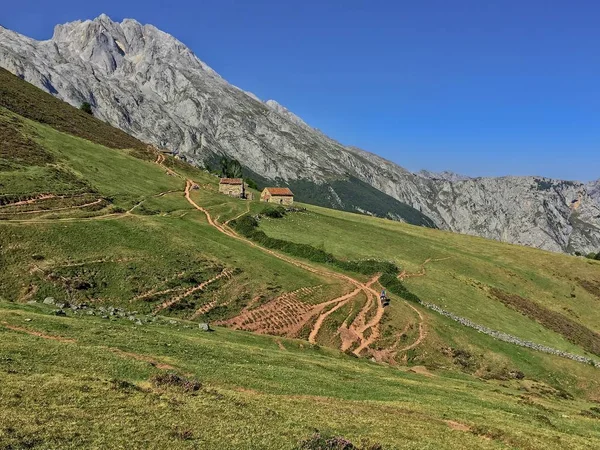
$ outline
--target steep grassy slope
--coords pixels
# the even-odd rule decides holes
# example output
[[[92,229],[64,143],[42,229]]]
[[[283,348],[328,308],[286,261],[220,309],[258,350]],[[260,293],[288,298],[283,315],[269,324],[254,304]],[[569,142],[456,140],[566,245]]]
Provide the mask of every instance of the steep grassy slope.
[[[600,401],[599,370],[591,365],[502,342],[394,294],[385,310],[378,300],[378,275],[364,267],[388,267],[367,258],[396,262],[405,287],[421,299],[493,329],[571,353],[597,359],[599,263],[313,206],[278,219],[266,218],[263,205],[217,194],[217,179],[203,171],[124,139],[111,148],[104,142],[74,136],[0,107],[0,385],[0,446],[10,448],[220,448],[293,448],[316,429],[358,442],[366,437],[388,448],[498,448],[591,448],[600,443],[594,402]],[[290,243],[283,252],[268,250],[237,235],[227,223],[246,214],[260,217],[259,230]],[[328,253],[339,262],[359,261],[362,266],[311,262],[312,253]],[[80,113],[60,102],[48,109],[59,118]],[[197,324],[208,320],[217,328],[215,333],[200,332]],[[95,120],[85,114],[73,122],[82,130]],[[231,330],[218,325],[276,335],[272,337]]]
[[[592,448],[600,444],[600,435],[590,402],[561,400],[538,383],[530,382],[526,390],[509,384],[483,383],[468,377],[428,376],[357,360],[323,348],[313,348],[299,341],[282,340],[220,329],[213,333],[202,333],[184,323],[157,323],[143,327],[132,326],[126,318],[109,322],[98,318],[53,318],[43,306],[17,306],[5,304],[0,307],[0,381],[4,389],[0,401],[0,444],[8,448],[227,448],[294,449],[298,441],[312,435],[315,429],[334,435],[342,435],[356,443],[366,438],[386,449],[453,448]],[[186,388],[175,378],[156,377],[168,372],[201,384]]]
[[[227,238],[208,225],[203,215],[193,210],[183,197],[184,180],[169,174],[156,164],[132,157],[128,151],[110,149],[19,118],[20,132],[29,132],[52,158],[53,163],[38,168],[47,172],[59,167],[74,180],[85,182],[91,193],[110,203],[103,209],[92,211],[72,205],[55,210],[46,208],[44,199],[25,205],[0,207],[0,217],[5,219],[0,238],[3,259],[7,262],[7,269],[1,275],[0,297],[9,300],[51,297],[72,301],[93,301],[149,312],[168,297],[189,289],[225,270],[235,272],[231,279],[221,281],[222,292],[204,290],[186,299],[186,309],[173,311],[179,315],[190,315],[213,295],[226,298],[236,291],[234,309],[239,309],[252,298],[259,296],[266,299],[305,286],[321,286],[320,295],[326,295],[337,286],[275,259]],[[32,178],[27,168],[0,172],[0,181],[16,190],[30,182]],[[48,195],[64,194],[59,184],[42,172],[38,182],[47,184],[40,191]],[[204,181],[214,186],[216,179],[202,172],[188,168],[199,182]],[[132,303],[134,298],[154,290],[159,293]]]
[[[499,293],[517,295],[582,325],[594,333],[600,332],[600,314],[596,307],[600,299],[583,286],[586,280],[593,284],[600,280],[600,264],[581,258],[572,257],[445,232],[437,231],[305,205],[310,211],[290,215],[286,218],[278,220],[266,219],[261,222],[261,227],[269,236],[310,244],[345,258],[364,258],[375,257],[393,261],[403,268],[406,274],[405,285],[422,299],[489,327],[527,339],[566,350],[576,350],[573,342],[578,337],[554,333],[513,308],[508,307],[498,297]]]
[[[145,151],[147,145],[136,139],[126,133],[103,122],[78,109],[66,107],[63,102],[32,85],[23,81],[5,69],[0,67],[0,106],[10,110],[22,116],[41,123],[47,124],[59,130],[72,135],[84,138],[93,142],[112,148],[130,148]]]

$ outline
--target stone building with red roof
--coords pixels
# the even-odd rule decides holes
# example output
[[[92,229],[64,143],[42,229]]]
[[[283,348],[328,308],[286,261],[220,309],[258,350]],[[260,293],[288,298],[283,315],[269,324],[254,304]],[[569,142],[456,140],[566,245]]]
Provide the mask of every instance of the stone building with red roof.
[[[219,192],[226,195],[233,196],[231,197],[245,198],[245,184],[241,178],[221,178],[219,182]]]
[[[263,202],[273,203],[285,205],[289,205],[293,204],[293,199],[294,195],[290,189],[286,187],[267,187],[262,191],[260,199]]]

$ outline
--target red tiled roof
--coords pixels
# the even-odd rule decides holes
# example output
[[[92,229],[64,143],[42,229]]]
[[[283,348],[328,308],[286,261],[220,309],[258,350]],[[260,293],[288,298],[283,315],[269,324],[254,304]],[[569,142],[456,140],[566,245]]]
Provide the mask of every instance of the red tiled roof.
[[[265,189],[272,195],[279,196],[292,196],[294,195],[290,189],[286,187],[285,188],[277,187],[269,187]]]
[[[220,180],[220,184],[239,185],[241,185],[243,181],[241,178],[221,178]]]

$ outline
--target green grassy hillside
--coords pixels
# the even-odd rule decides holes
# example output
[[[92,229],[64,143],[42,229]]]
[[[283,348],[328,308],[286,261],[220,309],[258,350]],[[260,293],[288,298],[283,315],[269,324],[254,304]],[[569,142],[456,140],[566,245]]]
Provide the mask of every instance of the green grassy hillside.
[[[318,430],[324,436],[343,436],[361,448],[525,448],[592,448],[600,445],[600,371],[595,365],[503,341],[450,318],[459,316],[478,326],[586,359],[600,361],[600,262],[307,205],[279,216],[262,205],[217,194],[217,178],[115,132],[106,125],[14,78],[10,90],[0,89],[0,311],[0,448],[328,448],[300,446]],[[391,305],[384,308],[376,296],[387,287]],[[211,323],[215,332],[205,332],[198,324]],[[240,224],[252,222],[247,239]]]

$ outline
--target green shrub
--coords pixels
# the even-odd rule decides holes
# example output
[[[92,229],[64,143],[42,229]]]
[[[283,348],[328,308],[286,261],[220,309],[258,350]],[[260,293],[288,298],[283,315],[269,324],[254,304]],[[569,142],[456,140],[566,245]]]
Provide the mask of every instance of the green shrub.
[[[389,291],[397,295],[406,300],[418,303],[422,303],[419,297],[408,290],[401,281],[397,278],[397,274],[395,273],[386,272],[380,277],[379,282]]]
[[[334,436],[316,431],[312,436],[299,442],[297,449],[300,450],[383,450],[382,444],[374,443],[365,440],[358,446],[342,436]]]
[[[398,267],[394,264],[389,262],[373,260],[372,259],[355,261],[343,261],[338,259],[332,254],[307,244],[296,243],[267,236],[263,231],[257,229],[259,225],[258,221],[250,215],[246,215],[232,222],[231,226],[240,234],[267,248],[280,251],[293,256],[303,258],[313,262],[329,264],[333,265],[341,269],[366,275],[370,275],[387,272],[394,274],[398,274]],[[273,210],[275,215],[281,209],[285,212],[284,207],[267,207],[263,212],[267,210]]]
[[[285,216],[286,215],[286,211],[285,207],[281,206],[275,206],[277,207],[270,206],[266,206],[263,210],[261,214],[268,217],[273,218],[281,218]]]
[[[85,102],[81,104],[80,109],[88,114],[93,115],[93,112],[90,103],[86,102]]]
[[[245,181],[248,187],[255,190],[259,190],[259,188],[257,184],[254,180],[250,178],[246,178]]]

